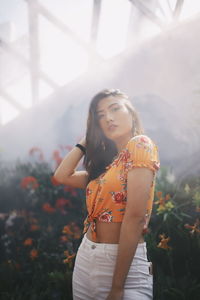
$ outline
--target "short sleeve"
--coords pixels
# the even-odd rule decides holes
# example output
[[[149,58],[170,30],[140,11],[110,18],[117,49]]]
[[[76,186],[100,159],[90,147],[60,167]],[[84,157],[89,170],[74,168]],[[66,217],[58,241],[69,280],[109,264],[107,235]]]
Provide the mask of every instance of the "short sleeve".
[[[134,137],[128,142],[126,150],[127,151],[126,156],[126,162],[125,166],[127,171],[130,170],[135,167],[145,167],[151,169],[154,173],[155,175],[156,171],[158,171],[160,167],[160,163],[157,145],[147,136],[145,135],[139,135]]]

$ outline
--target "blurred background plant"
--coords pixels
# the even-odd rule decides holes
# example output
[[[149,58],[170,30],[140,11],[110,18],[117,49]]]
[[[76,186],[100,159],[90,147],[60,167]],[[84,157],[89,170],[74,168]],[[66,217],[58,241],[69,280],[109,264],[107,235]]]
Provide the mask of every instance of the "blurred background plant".
[[[71,292],[71,279],[74,260],[74,257],[81,239],[82,223],[84,216],[84,193],[80,190],[75,190],[70,187],[58,184],[54,178],[50,166],[44,161],[39,160],[27,163],[17,162],[16,166],[6,167],[1,161],[0,182],[0,250],[0,299],[72,299]]]
[[[47,299],[68,300],[72,299],[72,291],[71,282],[75,256],[82,237],[83,221],[86,215],[84,191],[59,184],[54,180],[52,169],[41,154],[32,162],[25,163],[18,161],[15,166],[6,167],[2,161],[0,165],[0,260],[0,299],[13,299],[17,300],[30,299],[42,300]],[[190,177],[178,182],[166,167],[161,168],[157,177],[154,206],[148,231],[145,235],[148,249],[148,259],[153,262],[154,286],[154,299],[163,300],[178,299],[199,300],[200,288],[200,275],[199,271],[200,261],[200,224],[199,220],[200,206],[200,177]]]

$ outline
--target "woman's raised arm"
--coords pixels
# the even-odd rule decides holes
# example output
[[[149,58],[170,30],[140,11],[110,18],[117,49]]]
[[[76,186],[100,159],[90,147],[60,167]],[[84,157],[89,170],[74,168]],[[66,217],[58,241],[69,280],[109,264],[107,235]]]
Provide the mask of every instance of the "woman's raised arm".
[[[88,180],[88,175],[87,171],[76,171],[76,168],[79,162],[83,156],[83,152],[77,147],[74,147],[64,158],[56,170],[54,174],[55,179],[59,182],[59,183],[68,185],[77,188],[86,188]],[[85,138],[84,138],[78,143],[85,147]]]

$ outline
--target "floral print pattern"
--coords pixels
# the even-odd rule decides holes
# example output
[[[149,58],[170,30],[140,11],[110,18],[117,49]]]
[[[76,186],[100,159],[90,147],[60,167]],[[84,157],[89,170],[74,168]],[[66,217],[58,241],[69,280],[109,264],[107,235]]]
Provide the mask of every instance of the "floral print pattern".
[[[112,196],[113,201],[117,204],[118,204],[122,203],[126,201],[126,196],[124,192],[118,191],[120,192],[110,192]]]
[[[112,222],[113,217],[112,216],[112,211],[106,211],[102,213],[101,213],[99,217],[98,218],[99,221],[104,222]]]
[[[91,188],[90,190],[89,187],[87,187],[86,190],[86,196],[88,197],[92,192]]]
[[[91,223],[92,234],[95,241],[96,235],[96,225],[95,227],[96,220],[103,222],[122,222],[125,211],[127,200],[127,181],[128,171],[136,167],[143,167],[148,168],[153,171],[154,175],[160,169],[160,164],[157,145],[146,135],[139,135],[130,139],[126,146],[106,169],[106,172],[100,175],[97,179],[90,181],[86,189],[86,202],[88,211],[88,215],[84,222],[84,234],[90,225]],[[149,219],[151,214],[154,195],[155,179],[155,175],[151,185],[146,214],[146,221],[144,227],[143,233],[147,232]]]

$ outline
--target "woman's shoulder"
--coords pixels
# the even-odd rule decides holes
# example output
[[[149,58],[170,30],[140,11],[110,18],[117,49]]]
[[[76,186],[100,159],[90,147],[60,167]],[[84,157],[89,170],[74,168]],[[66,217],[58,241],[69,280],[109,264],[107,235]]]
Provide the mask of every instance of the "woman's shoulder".
[[[127,156],[129,159],[129,161],[134,161],[134,166],[139,166],[139,167],[143,166],[147,166],[154,171],[158,170],[160,166],[158,148],[156,144],[149,136],[143,134],[132,137],[127,144]]]
[[[128,144],[128,146],[133,144],[136,145],[153,145],[151,146],[155,145],[155,143],[148,135],[140,134],[141,135],[137,135],[133,137],[129,140],[127,146]]]

